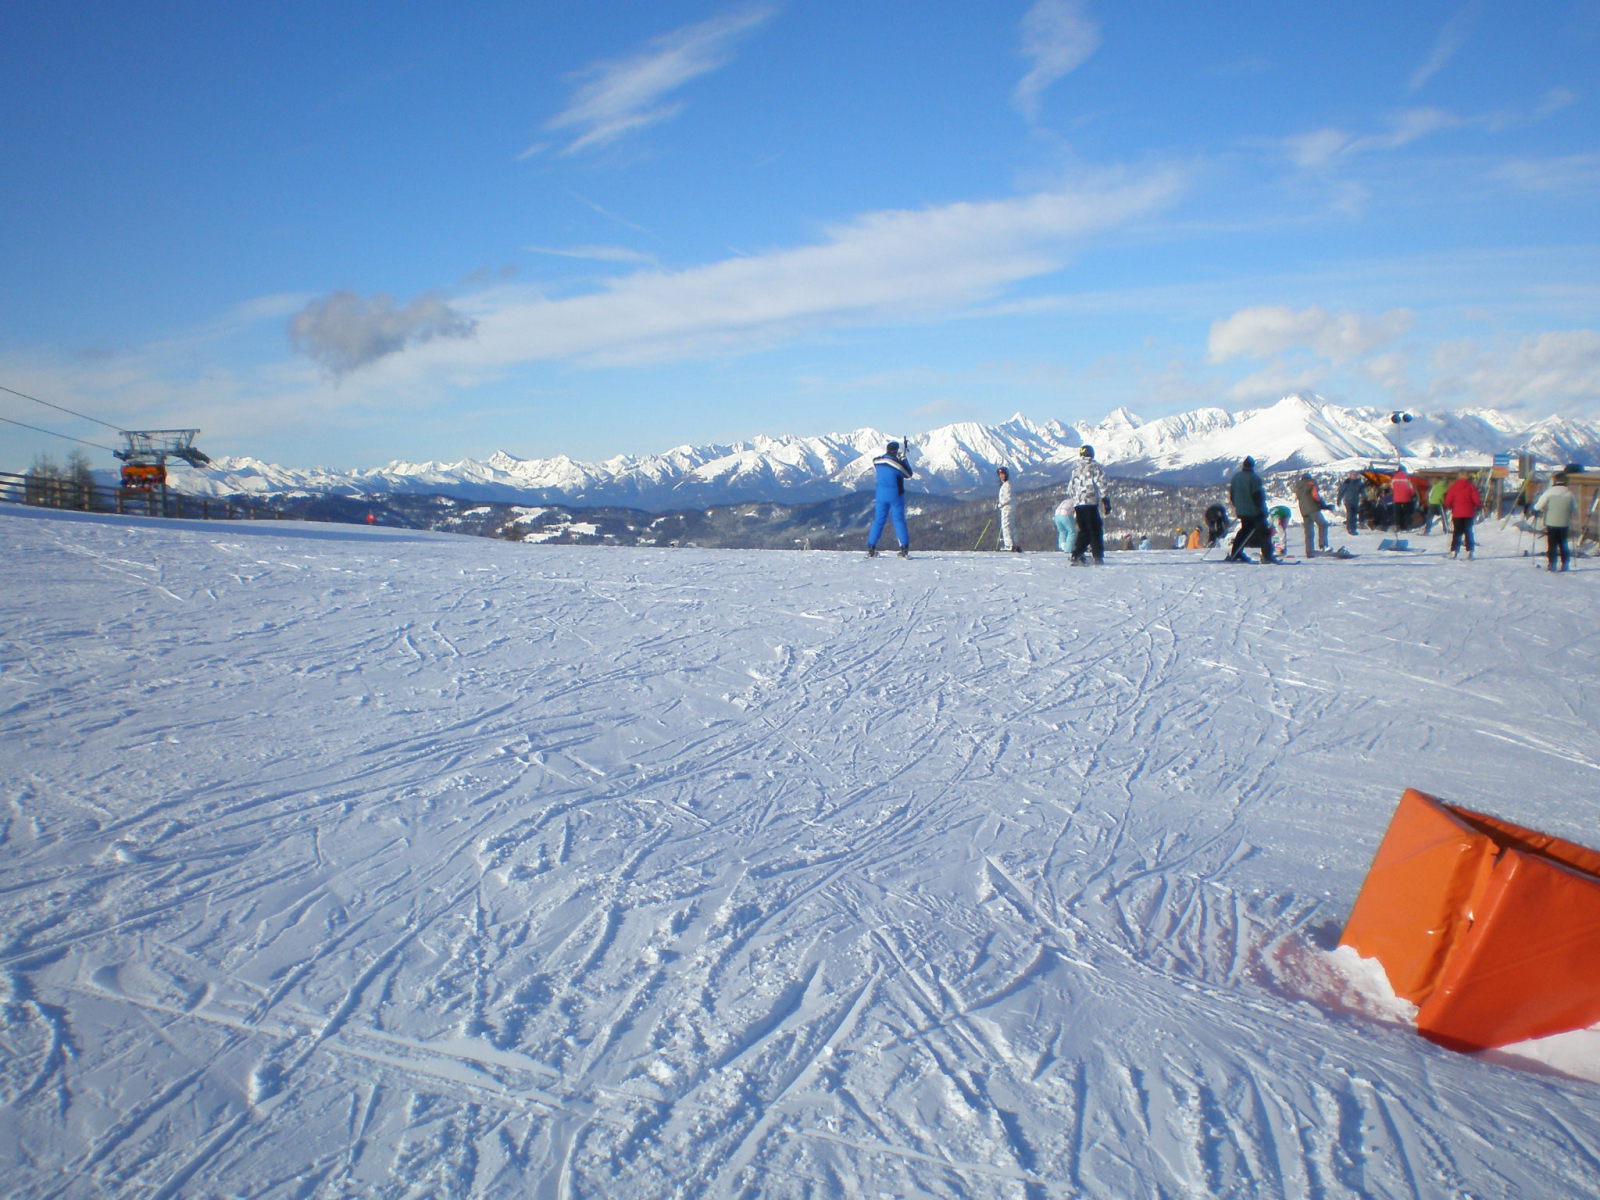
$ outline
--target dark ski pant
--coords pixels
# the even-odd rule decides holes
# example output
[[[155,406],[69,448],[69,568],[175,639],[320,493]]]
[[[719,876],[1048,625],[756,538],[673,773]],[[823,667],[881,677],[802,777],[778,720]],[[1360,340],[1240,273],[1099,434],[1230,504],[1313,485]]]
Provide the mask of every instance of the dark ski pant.
[[[874,518],[868,537],[868,548],[876,548],[886,523],[891,519],[901,548],[909,548],[909,537],[905,511],[904,495],[897,496],[880,496],[876,498]]]
[[[1349,534],[1354,535],[1358,533],[1358,522],[1359,508],[1358,504],[1348,504],[1345,506],[1346,522],[1346,529]]]
[[[1100,506],[1092,504],[1075,506],[1077,532],[1072,557],[1075,561],[1084,562],[1086,551],[1092,555],[1095,562],[1102,563],[1104,555],[1103,527]]]
[[[1466,550],[1469,555],[1474,553],[1475,545],[1472,530],[1474,519],[1470,517],[1453,517],[1453,527],[1451,547],[1451,554],[1459,553],[1464,540]]]
[[[1263,558],[1268,559],[1272,558],[1270,525],[1264,516],[1242,514],[1238,515],[1240,527],[1231,544],[1229,558],[1238,556],[1243,548],[1253,546],[1259,548]]]
[[[1547,544],[1547,557],[1548,569],[1555,570],[1558,556],[1563,570],[1569,569],[1570,557],[1570,550],[1568,542],[1569,527],[1546,527]]]

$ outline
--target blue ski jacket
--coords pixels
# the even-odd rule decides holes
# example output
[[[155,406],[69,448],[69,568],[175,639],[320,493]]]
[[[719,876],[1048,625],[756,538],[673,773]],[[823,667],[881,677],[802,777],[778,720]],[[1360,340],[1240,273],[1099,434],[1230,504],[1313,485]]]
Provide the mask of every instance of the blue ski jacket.
[[[905,481],[914,474],[912,467],[902,459],[893,456],[886,453],[877,457],[873,461],[876,479],[875,495],[880,499],[896,498],[903,495]]]

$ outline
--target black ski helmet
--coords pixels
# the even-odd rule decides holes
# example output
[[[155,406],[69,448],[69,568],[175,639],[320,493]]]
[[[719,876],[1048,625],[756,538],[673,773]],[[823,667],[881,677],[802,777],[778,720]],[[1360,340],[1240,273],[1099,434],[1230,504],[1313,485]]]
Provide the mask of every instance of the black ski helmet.
[[[1084,458],[1093,459],[1095,455],[1094,447],[1089,444],[1084,444],[1079,451],[1080,456]]]

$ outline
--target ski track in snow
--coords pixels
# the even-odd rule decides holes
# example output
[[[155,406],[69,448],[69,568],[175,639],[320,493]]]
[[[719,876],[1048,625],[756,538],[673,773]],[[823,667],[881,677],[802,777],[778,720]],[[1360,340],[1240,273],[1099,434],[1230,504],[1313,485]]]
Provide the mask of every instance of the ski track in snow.
[[[1068,570],[1063,557],[584,550],[435,537],[318,537],[317,529],[0,516],[11,586],[0,606],[0,912],[0,1139],[13,1197],[869,1197],[1469,1197],[1594,1195],[1600,1188],[1600,1113],[1591,1083],[1442,1051],[1371,1009],[1328,957],[1400,790],[1409,785],[1591,844],[1596,766],[1594,572],[1558,579],[1528,570],[1506,537],[1473,565],[1377,555],[1275,571],[1226,567],[1182,553],[1114,554],[1108,568]]]

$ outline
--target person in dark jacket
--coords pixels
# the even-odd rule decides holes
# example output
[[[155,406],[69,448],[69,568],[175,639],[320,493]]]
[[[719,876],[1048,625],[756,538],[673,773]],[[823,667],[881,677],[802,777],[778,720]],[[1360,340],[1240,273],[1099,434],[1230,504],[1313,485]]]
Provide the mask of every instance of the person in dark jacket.
[[[1255,471],[1253,458],[1247,456],[1229,483],[1230,498],[1240,525],[1231,545],[1226,561],[1235,562],[1252,562],[1243,552],[1245,546],[1256,545],[1261,550],[1261,563],[1275,563],[1279,561],[1273,554],[1270,531],[1267,518],[1267,504],[1263,484]]]
[[[899,442],[888,441],[885,453],[874,459],[875,483],[874,517],[867,540],[867,555],[876,556],[878,543],[886,523],[892,519],[900,547],[899,552],[900,557],[909,557],[909,536],[905,512],[904,484],[914,473]]]
[[[1204,511],[1204,518],[1208,540],[1207,548],[1213,547],[1225,536],[1230,523],[1225,508],[1220,504],[1213,504]]]
[[[1345,512],[1347,532],[1352,535],[1357,534],[1359,512],[1365,489],[1364,481],[1359,473],[1351,471],[1341,485],[1335,499]]]

